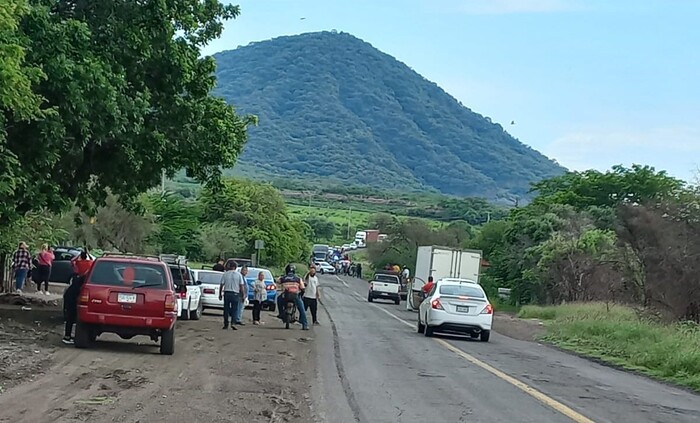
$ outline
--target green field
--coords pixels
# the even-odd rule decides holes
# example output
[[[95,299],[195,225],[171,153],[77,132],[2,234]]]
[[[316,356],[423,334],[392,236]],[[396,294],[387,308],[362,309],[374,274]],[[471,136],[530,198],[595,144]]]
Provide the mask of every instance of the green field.
[[[366,229],[367,224],[370,217],[380,212],[360,210],[354,210],[351,208],[335,208],[338,206],[330,203],[324,206],[311,206],[287,203],[287,207],[291,215],[301,218],[308,216],[319,216],[324,217],[337,225],[350,225],[351,229],[355,228],[360,229]],[[423,218],[415,218],[428,222],[431,227],[438,227],[444,225],[444,223],[429,219]],[[407,216],[393,214],[399,219],[406,219]],[[350,236],[355,236],[353,232]]]
[[[600,303],[586,303],[547,307],[529,306],[523,307],[518,315],[522,318],[534,318],[544,320],[548,332],[543,339],[558,346],[663,380],[689,387],[700,392],[700,325],[689,322],[671,325],[640,317],[637,311],[629,307]]]

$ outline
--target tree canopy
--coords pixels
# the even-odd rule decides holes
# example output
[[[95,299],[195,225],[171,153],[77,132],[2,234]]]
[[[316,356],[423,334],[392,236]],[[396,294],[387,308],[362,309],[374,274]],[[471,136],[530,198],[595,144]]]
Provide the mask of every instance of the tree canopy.
[[[89,210],[104,202],[108,189],[125,204],[160,181],[162,170],[171,175],[183,168],[198,181],[212,183],[218,180],[221,167],[233,166],[246,140],[246,127],[256,121],[251,117],[238,117],[232,106],[209,94],[215,83],[215,61],[210,57],[201,57],[201,48],[219,36],[224,21],[237,17],[240,8],[215,1],[174,0],[166,2],[66,0],[8,0],[0,11],[0,173],[0,225],[9,226],[28,212],[45,209],[63,211],[76,200],[81,207]]]

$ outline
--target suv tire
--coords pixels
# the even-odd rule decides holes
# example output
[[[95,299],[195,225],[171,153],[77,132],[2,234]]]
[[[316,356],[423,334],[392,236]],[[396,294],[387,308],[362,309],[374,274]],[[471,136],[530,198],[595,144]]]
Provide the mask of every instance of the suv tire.
[[[202,303],[200,298],[200,300],[197,309],[194,310],[189,313],[189,318],[192,320],[200,320],[202,314],[203,308]]]
[[[91,331],[89,326],[84,323],[78,322],[76,325],[75,333],[74,344],[76,348],[86,348],[90,347],[91,341]]]
[[[173,329],[163,330],[161,336],[160,349],[160,353],[164,355],[173,355],[174,351],[175,338],[174,335],[174,327]]]
[[[490,330],[482,330],[481,334],[480,335],[480,341],[483,342],[488,342],[490,338]]]

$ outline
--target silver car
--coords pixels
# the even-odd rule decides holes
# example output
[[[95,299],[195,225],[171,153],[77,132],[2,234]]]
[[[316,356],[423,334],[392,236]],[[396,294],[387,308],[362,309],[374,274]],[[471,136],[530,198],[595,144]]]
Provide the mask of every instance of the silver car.
[[[196,281],[201,282],[202,296],[202,303],[203,309],[223,309],[223,300],[219,300],[219,292],[220,284],[223,273],[218,271],[203,269],[195,270],[197,269],[192,269]]]

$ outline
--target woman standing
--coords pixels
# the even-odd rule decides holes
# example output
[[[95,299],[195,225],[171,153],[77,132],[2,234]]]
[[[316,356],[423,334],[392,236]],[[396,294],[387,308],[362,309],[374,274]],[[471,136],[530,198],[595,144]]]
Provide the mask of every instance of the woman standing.
[[[49,248],[48,244],[43,244],[40,251],[37,255],[37,278],[35,279],[37,284],[37,291],[47,295],[49,294],[49,281],[51,272],[52,264],[55,258],[53,251]],[[44,288],[42,290],[42,283],[44,284]]]
[[[264,302],[267,298],[267,288],[264,279],[264,273],[261,271],[259,271],[258,275],[253,287],[254,294],[252,315],[253,317],[253,325],[259,325],[263,324],[260,319],[261,310]]]
[[[15,284],[16,292],[21,295],[23,286],[31,265],[31,255],[28,250],[27,246],[25,242],[20,242],[16,251],[13,256],[12,263],[12,268],[15,278]]]

